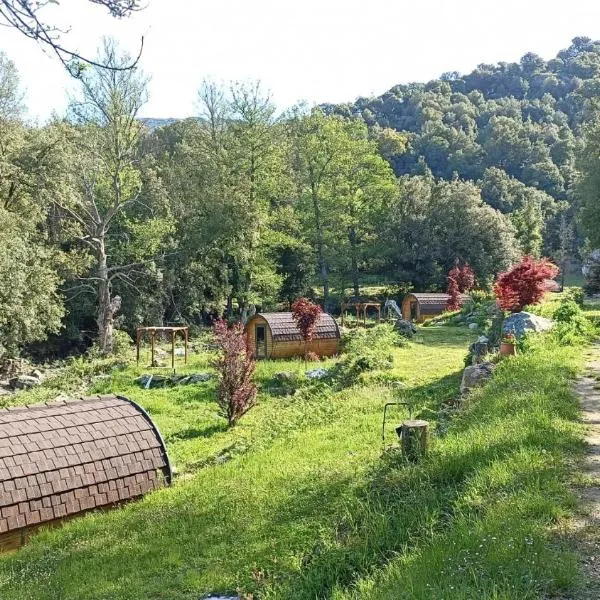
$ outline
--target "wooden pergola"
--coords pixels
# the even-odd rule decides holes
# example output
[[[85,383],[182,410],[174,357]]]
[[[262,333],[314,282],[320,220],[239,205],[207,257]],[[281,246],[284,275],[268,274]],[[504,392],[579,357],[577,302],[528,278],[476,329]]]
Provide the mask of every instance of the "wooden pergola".
[[[357,320],[360,321],[362,315],[363,324],[366,325],[367,311],[372,308],[377,310],[377,323],[381,322],[381,304],[377,302],[350,302],[348,303],[341,303],[341,324],[344,325],[344,321],[345,315],[347,310],[355,309]]]
[[[145,334],[149,334],[151,341],[151,365],[155,365],[155,341],[157,333],[170,333],[172,350],[171,354],[173,371],[175,368],[175,341],[178,333],[182,334],[184,341],[184,364],[187,364],[189,327],[185,326],[157,326],[155,327],[137,327],[136,332],[136,356],[138,366],[140,359],[140,342]]]

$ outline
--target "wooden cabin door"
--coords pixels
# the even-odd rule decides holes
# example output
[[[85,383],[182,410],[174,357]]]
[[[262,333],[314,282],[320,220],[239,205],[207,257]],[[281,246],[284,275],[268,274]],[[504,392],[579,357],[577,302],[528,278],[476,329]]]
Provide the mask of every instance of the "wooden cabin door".
[[[257,359],[266,358],[267,351],[266,342],[266,327],[263,325],[256,325],[255,330],[255,353]]]
[[[412,301],[410,304],[410,320],[413,321],[417,321],[419,317],[418,310],[418,305],[417,301]]]

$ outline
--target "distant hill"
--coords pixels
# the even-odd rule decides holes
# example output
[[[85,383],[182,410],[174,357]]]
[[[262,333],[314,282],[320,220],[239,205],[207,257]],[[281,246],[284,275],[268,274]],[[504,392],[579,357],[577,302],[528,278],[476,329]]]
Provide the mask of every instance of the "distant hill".
[[[140,121],[145,125],[151,130],[161,127],[166,126],[173,124],[177,122],[182,119],[174,118],[140,118]]]
[[[570,199],[575,173],[575,154],[579,144],[581,126],[590,115],[593,101],[600,96],[600,43],[580,36],[548,62],[532,52],[524,55],[518,63],[481,64],[470,74],[446,73],[431,82],[397,85],[379,97],[358,99],[355,103],[324,106],[325,111],[362,118],[368,125],[392,128],[406,133],[409,140],[409,152],[392,159],[397,175],[421,173],[428,168],[438,177],[449,179],[455,176],[482,182],[484,197],[492,204],[501,204],[497,182],[504,178],[503,188],[516,179],[527,187],[543,191],[558,200]]]

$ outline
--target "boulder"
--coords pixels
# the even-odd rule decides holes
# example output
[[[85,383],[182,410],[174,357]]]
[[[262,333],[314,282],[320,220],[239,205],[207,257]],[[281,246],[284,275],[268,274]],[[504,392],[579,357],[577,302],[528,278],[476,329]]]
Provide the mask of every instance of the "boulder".
[[[273,376],[273,380],[278,383],[288,383],[297,380],[297,375],[293,372],[287,371],[282,372],[278,372]]]
[[[480,327],[479,326],[476,322],[471,322],[470,324],[469,322],[468,328],[471,330],[476,330]]]
[[[490,350],[489,343],[489,339],[485,336],[480,336],[476,342],[472,343],[469,347],[469,352],[472,357],[472,363],[475,364],[482,362],[482,359],[488,354]]]
[[[324,378],[328,376],[329,372],[327,369],[320,368],[312,370],[306,372],[306,377],[310,379],[320,379]]]
[[[554,324],[552,320],[527,312],[521,312],[512,314],[503,321],[503,332],[514,334],[517,339],[519,339],[529,332],[542,332],[550,330]]]
[[[495,366],[493,363],[487,362],[466,367],[464,371],[460,388],[461,394],[468,394],[472,389],[483,386],[492,376]]]
[[[194,374],[185,375],[179,374],[174,374],[170,376],[165,376],[153,374],[144,374],[135,380],[142,388],[146,389],[166,387],[188,385],[202,383],[209,381],[213,376],[209,373],[196,373]]]
[[[402,336],[408,338],[412,338],[417,331],[416,326],[411,322],[407,320],[403,319],[396,319],[394,326],[395,330]]]
[[[209,373],[196,373],[198,374],[193,374],[188,377],[188,381],[187,382],[188,384],[192,384],[203,383],[209,381],[212,377],[213,376]]]
[[[288,396],[294,394],[298,386],[298,381],[299,377],[296,373],[288,371],[277,372],[273,377],[272,382],[273,385],[269,388],[270,393],[279,396]]]
[[[20,375],[22,376],[15,377],[10,380],[10,384],[13,389],[28,389],[37,386],[41,385],[42,382],[39,378],[27,375]]]

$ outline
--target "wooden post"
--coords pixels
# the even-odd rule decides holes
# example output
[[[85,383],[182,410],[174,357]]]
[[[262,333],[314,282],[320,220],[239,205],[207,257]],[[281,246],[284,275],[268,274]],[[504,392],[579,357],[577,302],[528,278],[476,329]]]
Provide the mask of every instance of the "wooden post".
[[[189,330],[187,326],[184,330],[184,364],[187,365],[188,347],[188,332]]]
[[[139,367],[140,355],[140,336],[141,332],[139,327],[137,328],[136,329],[136,358],[137,364]]]
[[[410,461],[416,461],[426,454],[427,446],[428,422],[423,420],[409,420],[404,422],[397,430],[401,438],[402,451],[405,457]]]
[[[176,333],[175,330],[171,330],[172,356],[172,368],[174,372],[175,370],[175,337]]]
[[[155,337],[156,333],[155,330],[151,330],[151,366],[154,367],[155,363]]]

